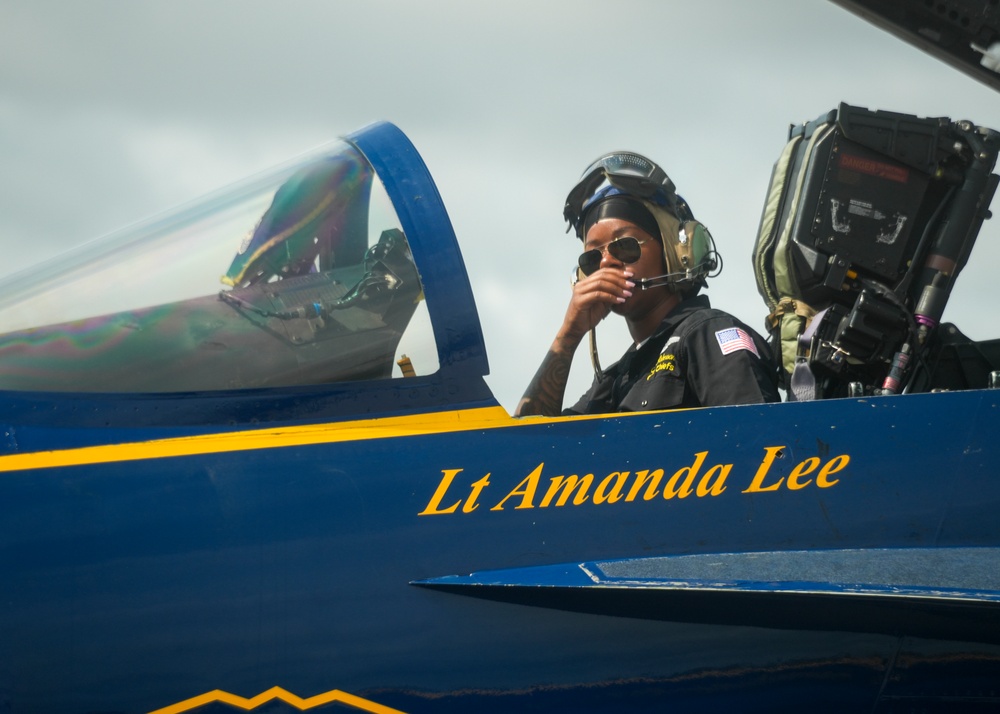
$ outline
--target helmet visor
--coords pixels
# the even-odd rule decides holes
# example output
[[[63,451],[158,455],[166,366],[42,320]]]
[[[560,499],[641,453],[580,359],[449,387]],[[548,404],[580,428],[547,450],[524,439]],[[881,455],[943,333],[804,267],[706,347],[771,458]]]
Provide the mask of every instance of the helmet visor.
[[[584,171],[583,177],[567,196],[564,208],[564,218],[579,233],[583,216],[593,197],[602,186],[609,185],[628,195],[648,200],[677,215],[677,197],[673,182],[659,166],[642,156],[631,152],[613,152],[600,157]]]

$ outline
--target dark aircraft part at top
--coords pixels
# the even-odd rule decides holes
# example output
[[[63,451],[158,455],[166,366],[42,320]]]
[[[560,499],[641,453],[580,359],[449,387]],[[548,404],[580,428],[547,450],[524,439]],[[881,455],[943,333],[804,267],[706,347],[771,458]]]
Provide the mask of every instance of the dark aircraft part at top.
[[[1000,91],[1000,5],[990,0],[830,0],[881,28],[995,89]]]

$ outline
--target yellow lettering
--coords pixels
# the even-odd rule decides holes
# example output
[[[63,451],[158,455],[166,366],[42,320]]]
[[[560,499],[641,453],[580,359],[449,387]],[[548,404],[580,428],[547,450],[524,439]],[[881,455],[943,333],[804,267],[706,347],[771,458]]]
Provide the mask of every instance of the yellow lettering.
[[[676,497],[685,498],[693,492],[692,486],[696,477],[698,471],[703,464],[709,452],[705,451],[696,454],[695,462],[692,466],[684,467],[680,469],[673,475],[664,488],[663,499],[670,499]],[[684,478],[683,483],[679,483],[682,477]]]
[[[763,483],[775,459],[783,450],[784,446],[773,446],[769,447],[765,447],[766,454],[749,487],[741,493],[750,493],[776,491],[779,488],[784,479],[782,478],[772,485],[767,487],[763,487]]]
[[[573,500],[573,505],[580,505],[586,501],[588,497],[587,492],[593,480],[593,474],[588,474],[581,478],[576,475],[555,477],[550,479],[551,484],[539,507],[548,507],[558,492],[559,496],[556,507],[565,505],[573,491],[578,490]]]
[[[803,482],[799,482],[798,478],[814,471],[820,463],[819,457],[810,457],[796,466],[788,476],[787,487],[791,490],[799,490],[809,485],[813,479],[808,479]]]
[[[491,508],[491,511],[502,511],[505,502],[509,499],[515,496],[521,496],[521,503],[514,508],[516,509],[527,509],[534,508],[533,502],[544,463],[540,463],[536,469],[523,480],[495,506]]]
[[[611,503],[617,503],[623,496],[621,491],[630,473],[627,471],[623,472],[614,472],[610,474],[601,481],[594,493],[593,500],[594,504]],[[610,494],[606,491],[610,487]]]
[[[713,496],[719,496],[725,489],[725,482],[732,468],[732,464],[720,464],[712,467],[702,478],[698,485],[696,492],[698,497]],[[712,481],[713,474],[715,477],[714,484]]]
[[[664,474],[663,469],[656,469],[652,474],[647,470],[640,471],[636,472],[636,478],[626,498],[626,502],[633,502],[644,484],[650,482],[642,499],[648,501],[656,497],[659,483]]]
[[[694,494],[699,498],[722,495],[735,464],[715,464],[702,473],[709,454],[708,450],[695,453],[691,465],[680,468],[664,483],[664,469],[636,471],[630,485],[631,471],[613,471],[596,483],[594,474],[549,477],[550,483],[536,507],[562,507],[569,504],[579,506],[591,500],[595,504],[613,504],[622,501],[633,502],[640,498],[648,502],[661,495],[666,500],[686,498]],[[851,457],[844,453],[825,462],[817,456],[807,458],[794,466],[786,476],[779,476],[781,469],[774,469],[775,461],[784,457],[785,446],[766,446],[764,455],[750,484],[742,493],[758,493],[775,492],[785,486],[792,491],[799,491],[813,484],[820,488],[829,488],[839,483],[841,479],[833,477],[849,465]],[[464,469],[445,469],[432,497],[418,516],[454,514],[459,511],[468,514],[478,510],[484,492],[491,484],[492,473],[488,473],[469,485],[469,497],[457,499],[449,505],[444,505],[456,478]],[[489,510],[502,512],[513,498],[515,510],[535,508],[544,467],[543,461]]]
[[[490,473],[487,473],[482,479],[472,484],[470,495],[462,509],[463,513],[470,513],[479,507],[477,501],[482,491],[489,483]]]
[[[648,381],[652,380],[655,375],[662,371],[676,371],[675,358],[674,354],[668,355],[661,355],[653,369],[650,372],[646,379]]]
[[[461,503],[461,499],[446,509],[440,509],[441,502],[443,499],[455,476],[464,469],[455,469],[453,470],[443,470],[443,476],[436,490],[426,508],[417,515],[433,515],[454,513]]]
[[[821,488],[828,488],[838,483],[839,479],[829,481],[828,476],[838,472],[848,465],[850,459],[849,455],[844,454],[831,459],[827,464],[826,463],[817,475],[816,480],[817,486]]]

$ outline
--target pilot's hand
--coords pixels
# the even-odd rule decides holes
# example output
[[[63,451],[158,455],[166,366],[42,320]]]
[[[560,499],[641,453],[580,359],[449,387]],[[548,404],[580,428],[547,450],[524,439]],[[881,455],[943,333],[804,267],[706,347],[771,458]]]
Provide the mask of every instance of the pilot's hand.
[[[565,340],[578,342],[593,328],[611,312],[612,308],[625,302],[632,294],[635,284],[632,280],[633,273],[629,270],[618,267],[604,267],[576,282],[573,288],[573,293],[559,336]]]

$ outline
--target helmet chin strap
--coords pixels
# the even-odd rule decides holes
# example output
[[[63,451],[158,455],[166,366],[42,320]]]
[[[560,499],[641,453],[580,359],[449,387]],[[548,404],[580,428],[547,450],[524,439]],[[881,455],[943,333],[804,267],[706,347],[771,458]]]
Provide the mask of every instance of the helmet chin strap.
[[[600,363],[597,349],[596,326],[589,331],[589,339],[590,353],[592,365],[596,378],[599,379],[603,378],[603,372]]]

